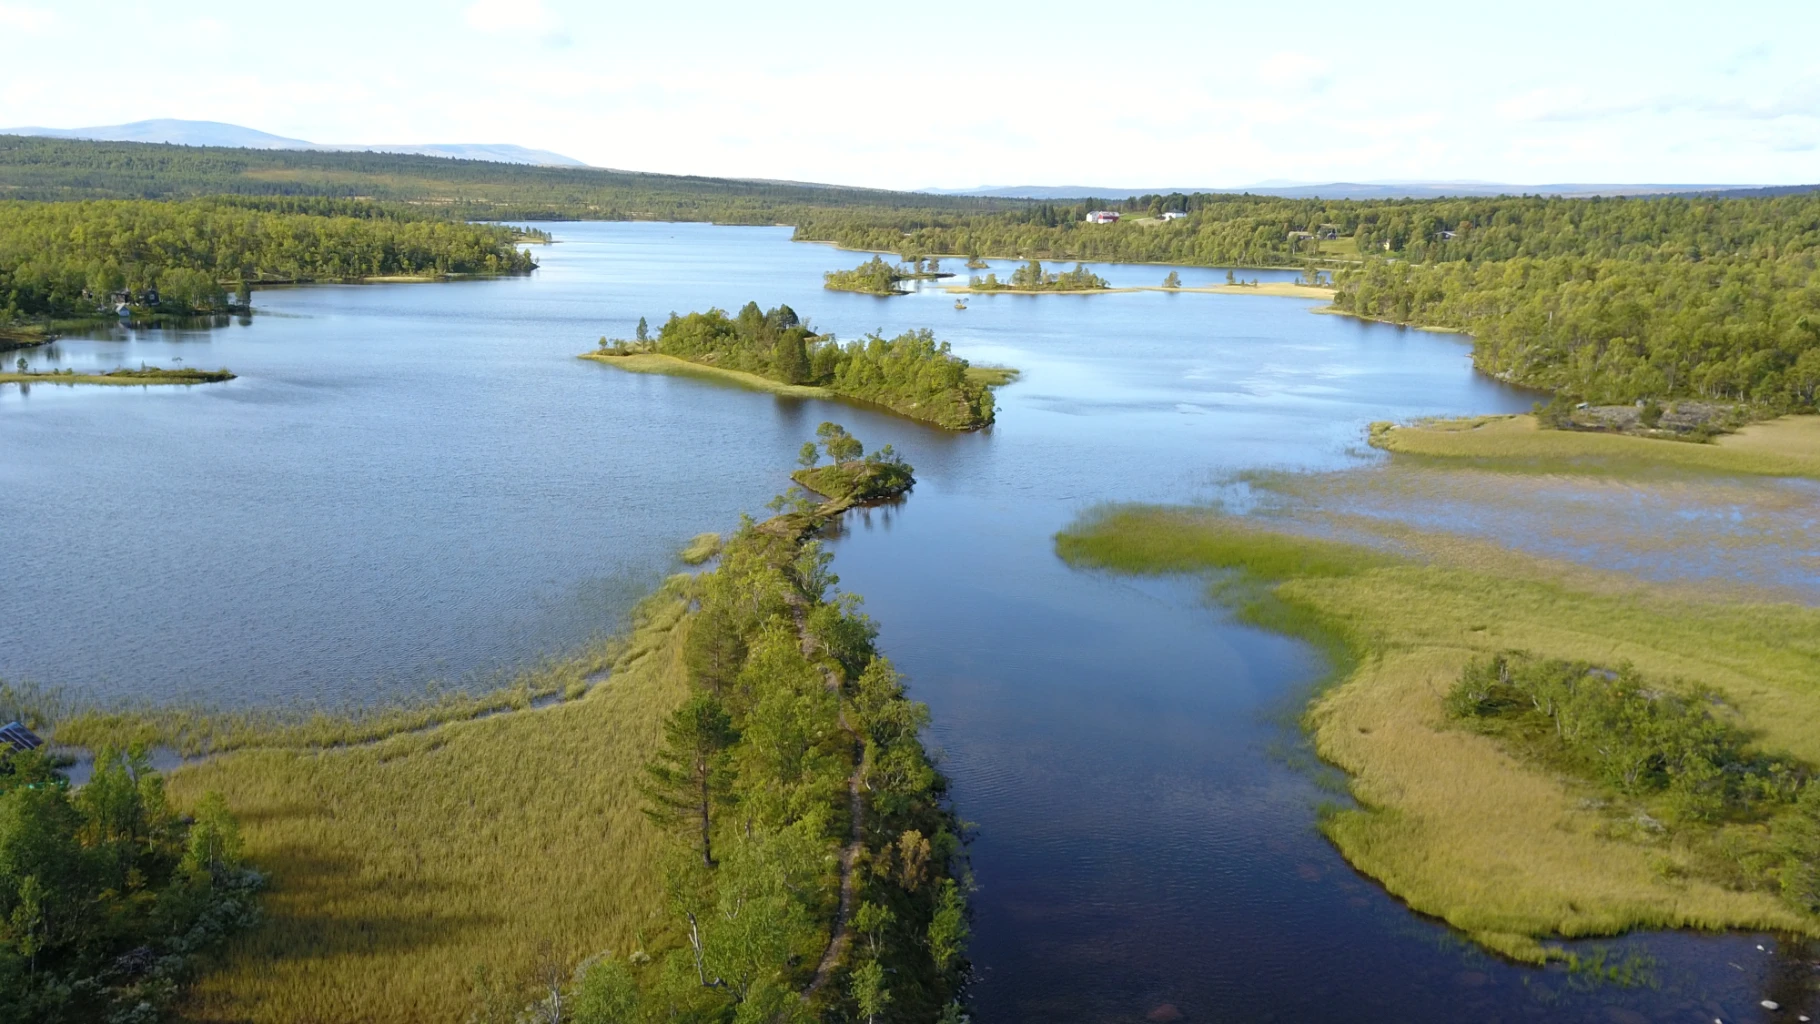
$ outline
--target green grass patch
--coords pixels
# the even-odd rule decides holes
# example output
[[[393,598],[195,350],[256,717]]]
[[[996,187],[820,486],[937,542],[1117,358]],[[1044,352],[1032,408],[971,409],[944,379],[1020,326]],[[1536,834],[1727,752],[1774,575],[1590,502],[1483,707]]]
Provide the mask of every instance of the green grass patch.
[[[679,557],[685,564],[694,566],[703,564],[720,553],[722,546],[722,536],[718,533],[709,532],[696,535],[682,550]]]

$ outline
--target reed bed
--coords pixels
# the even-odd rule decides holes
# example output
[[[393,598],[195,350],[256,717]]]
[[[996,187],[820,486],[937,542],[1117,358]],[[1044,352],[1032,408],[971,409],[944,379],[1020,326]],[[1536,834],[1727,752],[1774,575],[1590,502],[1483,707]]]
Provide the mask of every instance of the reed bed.
[[[656,931],[663,898],[660,865],[669,844],[642,815],[636,780],[661,739],[663,720],[688,691],[680,650],[689,622],[685,597],[674,583],[640,610],[637,627],[619,651],[610,677],[579,698],[550,706],[406,731],[374,742],[325,749],[252,747],[182,767],[168,779],[174,798],[187,805],[209,790],[222,792],[242,826],[248,858],[272,876],[262,925],[233,945],[220,968],[199,979],[185,1014],[199,1021],[407,1024],[466,1020],[480,989],[521,991],[539,962],[573,963],[606,950],[631,953]]]

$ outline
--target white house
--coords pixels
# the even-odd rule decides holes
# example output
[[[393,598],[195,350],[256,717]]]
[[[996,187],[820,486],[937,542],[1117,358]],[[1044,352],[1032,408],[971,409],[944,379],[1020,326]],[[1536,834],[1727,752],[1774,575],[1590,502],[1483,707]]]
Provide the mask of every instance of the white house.
[[[1186,218],[1188,216],[1184,211],[1166,211],[1161,214],[1162,221],[1172,221]]]
[[[1101,211],[1088,212],[1084,218],[1086,223],[1101,224],[1116,223],[1120,218],[1120,214],[1115,211]]]

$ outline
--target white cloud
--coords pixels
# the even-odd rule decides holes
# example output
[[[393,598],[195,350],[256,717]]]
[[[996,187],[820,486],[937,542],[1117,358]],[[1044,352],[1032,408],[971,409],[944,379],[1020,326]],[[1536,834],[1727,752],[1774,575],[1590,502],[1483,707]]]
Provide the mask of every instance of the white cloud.
[[[464,10],[464,20],[470,27],[485,32],[497,32],[532,35],[543,35],[558,32],[559,26],[555,15],[546,8],[541,0],[477,0]]]
[[[0,3],[0,27],[28,34],[35,34],[47,31],[56,23],[56,15],[50,11],[28,6]]]
[[[1325,91],[1333,82],[1333,71],[1326,61],[1302,52],[1280,52],[1264,59],[1257,68],[1257,78],[1274,87],[1317,93]]]

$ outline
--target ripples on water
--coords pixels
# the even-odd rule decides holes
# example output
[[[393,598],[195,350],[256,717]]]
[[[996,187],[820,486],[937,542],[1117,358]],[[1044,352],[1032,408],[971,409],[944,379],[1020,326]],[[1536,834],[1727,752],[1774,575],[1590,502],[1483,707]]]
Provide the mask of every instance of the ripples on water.
[[[1304,313],[1304,300],[1211,295],[979,296],[961,313],[937,287],[892,300],[822,291],[821,271],[857,264],[861,255],[788,242],[788,230],[657,224],[561,225],[535,276],[500,281],[261,290],[252,325],[61,342],[28,357],[45,366],[229,365],[241,379],[197,389],[0,389],[0,520],[9,523],[10,584],[0,592],[0,675],[130,697],[235,703],[359,702],[410,694],[435,679],[480,679],[613,628],[638,595],[676,566],[673,552],[696,532],[722,530],[781,488],[800,444],[824,418],[842,421],[869,444],[893,443],[917,466],[919,486],[904,505],[859,516],[833,543],[844,586],[865,595],[887,650],[930,706],[961,816],[974,823],[976,1020],[1520,1020],[1743,1020],[1767,990],[1794,1006],[1807,962],[1745,937],[1665,936],[1611,944],[1657,958],[1661,989],[1580,991],[1566,975],[1500,965],[1410,914],[1344,865],[1312,828],[1320,799],[1289,721],[1321,666],[1295,642],[1233,624],[1188,580],[1131,580],[1066,569],[1052,554],[1052,534],[1096,502],[1206,500],[1246,470],[1334,471],[1374,461],[1361,441],[1370,420],[1527,409],[1531,398],[1473,374],[1459,339]],[[647,316],[781,300],[840,336],[932,326],[968,358],[1023,368],[991,430],[957,437],[872,412],[617,371],[572,357]],[[1455,493],[1424,502],[1434,525],[1504,534]],[[1168,267],[1095,267],[1116,284],[1158,284]],[[1186,284],[1223,281],[1224,271],[1182,270]],[[1775,515],[1795,531],[1798,501]]]

